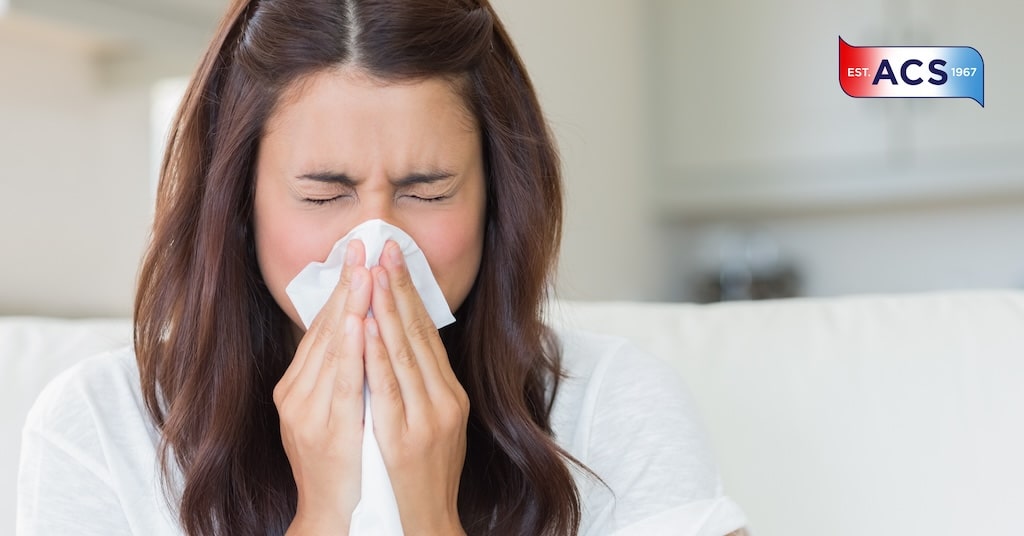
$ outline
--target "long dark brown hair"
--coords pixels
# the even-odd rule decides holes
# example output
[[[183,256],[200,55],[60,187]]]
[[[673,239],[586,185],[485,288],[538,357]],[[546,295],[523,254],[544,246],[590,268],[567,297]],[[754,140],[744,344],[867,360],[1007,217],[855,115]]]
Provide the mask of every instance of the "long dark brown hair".
[[[559,160],[531,83],[507,33],[486,0],[234,0],[191,82],[174,122],[163,163],[152,240],[142,265],[135,307],[135,345],[146,406],[162,436],[161,463],[167,488],[187,534],[284,534],[296,510],[297,491],[282,444],[272,393],[297,348],[292,323],[267,291],[256,261],[252,228],[254,165],[265,126],[285,88],[309,75],[348,64],[389,82],[443,76],[456,81],[482,132],[487,188],[487,214],[482,262],[472,290],[456,314],[458,321],[441,332],[453,366],[471,401],[466,458],[458,497],[460,519],[469,534],[521,535],[574,534],[580,523],[580,500],[568,465],[575,462],[552,439],[550,414],[561,369],[557,343],[540,319],[559,244],[562,214]]]

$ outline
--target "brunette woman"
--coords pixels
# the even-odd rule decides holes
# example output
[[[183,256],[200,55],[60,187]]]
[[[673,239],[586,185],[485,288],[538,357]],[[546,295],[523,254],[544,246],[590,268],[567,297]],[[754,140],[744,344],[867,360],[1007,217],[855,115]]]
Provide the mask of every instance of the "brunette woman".
[[[345,535],[359,496],[364,377],[368,383],[374,427],[406,534],[497,535],[644,534],[723,535],[741,528],[744,516],[724,494],[691,409],[672,371],[620,339],[570,331],[554,332],[541,322],[563,222],[558,156],[527,73],[499,19],[486,0],[235,0],[191,82],[174,123],[162,171],[151,243],[142,265],[136,298],[134,348],[90,359],[55,380],[41,396],[26,425],[18,520],[20,534]],[[432,326],[398,247],[389,242],[374,268],[367,270],[364,246],[355,240],[336,290],[307,331],[284,289],[304,265],[324,259],[334,243],[358,223],[379,218],[406,231],[421,249],[457,321],[439,331]]]

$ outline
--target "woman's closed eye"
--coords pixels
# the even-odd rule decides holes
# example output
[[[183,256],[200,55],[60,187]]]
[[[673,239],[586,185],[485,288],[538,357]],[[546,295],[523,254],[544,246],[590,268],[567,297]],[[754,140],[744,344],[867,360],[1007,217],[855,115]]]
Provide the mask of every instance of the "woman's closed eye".
[[[438,195],[432,196],[411,194],[403,196],[419,202],[431,203],[443,201],[449,199],[452,195]]]
[[[303,201],[311,204],[320,206],[325,205],[339,201],[353,196],[346,194],[342,194],[329,197],[304,197]]]
[[[404,194],[398,197],[409,199],[416,202],[425,203],[435,203],[444,201],[449,199],[453,196],[449,194],[441,195]],[[303,201],[314,205],[321,206],[333,203],[353,197],[351,194],[343,194],[327,197],[304,197]]]
[[[451,180],[446,180],[423,184],[415,185],[409,188],[399,188],[397,191],[397,200],[401,200],[406,199],[415,203],[423,203],[427,204],[443,202],[452,199],[456,195],[459,190],[459,184]]]

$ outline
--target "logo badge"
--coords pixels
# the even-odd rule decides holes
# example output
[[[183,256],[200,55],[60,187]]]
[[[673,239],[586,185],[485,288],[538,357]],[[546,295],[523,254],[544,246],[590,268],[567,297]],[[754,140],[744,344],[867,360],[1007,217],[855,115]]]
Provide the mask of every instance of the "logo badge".
[[[839,36],[839,85],[848,96],[862,98],[971,98],[984,108],[984,62],[980,53],[971,46],[939,47],[894,46],[882,47],[851,46]]]

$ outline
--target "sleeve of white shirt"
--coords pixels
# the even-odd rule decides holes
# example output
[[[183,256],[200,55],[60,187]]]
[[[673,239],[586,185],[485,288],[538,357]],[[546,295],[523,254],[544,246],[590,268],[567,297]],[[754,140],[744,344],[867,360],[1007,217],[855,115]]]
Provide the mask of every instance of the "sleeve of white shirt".
[[[110,536],[132,534],[118,497],[113,488],[111,476],[102,457],[96,454],[102,450],[101,437],[97,434],[91,405],[69,374],[65,373],[51,382],[38,398],[28,415],[23,434],[18,483],[17,536],[72,534],[79,536]]]
[[[663,361],[644,353],[626,341],[617,350],[606,355],[594,370],[591,385],[596,388],[587,448],[587,464],[608,486],[613,497],[595,534],[642,535],[722,536],[745,526],[746,520],[741,510],[724,493],[714,460],[705,438],[698,415],[676,371]]]

